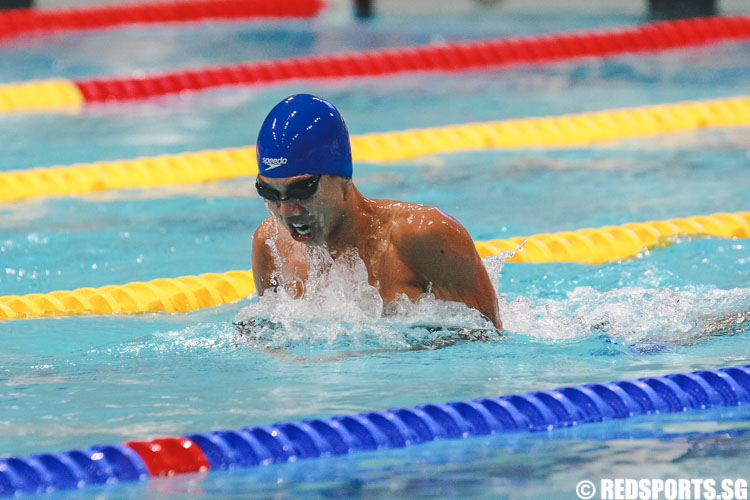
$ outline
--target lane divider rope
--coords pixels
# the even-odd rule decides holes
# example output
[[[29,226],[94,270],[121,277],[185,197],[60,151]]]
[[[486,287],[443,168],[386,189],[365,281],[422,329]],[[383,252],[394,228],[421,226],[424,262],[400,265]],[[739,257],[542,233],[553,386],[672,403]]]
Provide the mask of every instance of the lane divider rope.
[[[44,111],[52,109],[60,111],[74,112],[80,110],[84,104],[84,98],[78,86],[69,80],[61,79],[42,80],[26,82],[18,84],[0,85],[0,113],[6,112],[29,111]]]
[[[381,162],[410,160],[424,155],[495,148],[556,147],[579,146],[596,142],[680,131],[706,127],[750,125],[750,96],[727,98],[573,114],[551,117],[517,119],[381,133],[369,133],[350,137],[354,162]],[[82,194],[110,189],[131,188],[214,181],[258,174],[253,146],[125,160],[0,172],[0,202],[43,196]]]
[[[734,407],[750,403],[750,365],[574,386],[465,401],[438,403],[291,422],[154,439],[149,441],[131,441],[115,445],[101,445],[86,449],[0,459],[0,496],[83,488],[87,485],[139,480],[155,477],[212,470],[225,470],[341,455],[365,451],[387,450],[440,440],[523,432],[548,432],[555,429],[648,415],[677,413],[723,407]]]
[[[750,96],[741,96],[733,98],[718,99],[569,114],[556,117],[528,118],[411,130],[401,132],[364,134],[352,140],[352,151],[360,161],[392,161],[407,160],[426,155],[493,148],[518,148],[536,146],[556,147],[581,145],[604,141],[710,127],[746,125],[750,123]]]
[[[98,29],[115,26],[149,23],[188,22],[206,20],[231,20],[252,18],[289,17],[313,17],[324,7],[322,0],[287,0],[279,1],[257,0],[178,0],[180,1],[137,2],[81,7],[52,8],[40,9],[33,8],[12,10],[0,12],[0,39],[40,32],[87,30]]]
[[[544,35],[456,42],[390,49],[381,49],[350,53],[311,56],[216,66],[159,73],[138,77],[90,78],[70,81],[79,88],[82,104],[133,100],[226,86],[278,83],[293,80],[326,79],[378,76],[417,71],[462,71],[478,68],[557,61],[585,57],[602,57],[630,53],[650,52],[730,41],[750,39],[750,16],[744,15],[653,22],[631,27]],[[38,103],[34,101],[33,88],[29,89],[22,83],[0,86],[0,112],[46,109],[56,111],[58,103],[47,101],[41,93]],[[16,101],[20,86],[26,93],[26,99]],[[62,108],[71,109],[71,103],[59,103]],[[281,5],[285,2],[272,2]]]
[[[67,315],[137,313],[161,312],[172,313],[182,313],[233,302],[249,296],[255,292],[254,279],[251,270],[235,270],[222,273],[208,273],[197,276],[185,276],[177,278],[161,278],[146,282],[133,282],[122,285],[109,285],[97,288],[87,287],[76,289],[24,295],[12,295],[0,297],[0,320],[32,318]]]
[[[110,285],[99,288],[82,288],[74,290],[35,294],[0,296],[0,320],[8,320],[68,315],[164,312],[170,313],[185,312],[232,302],[247,297],[256,291],[251,270],[237,270],[176,278],[164,278],[146,282],[134,282],[123,285]],[[729,238],[750,238],[750,212],[737,212],[628,224],[537,235],[474,242],[481,258],[493,255],[501,255],[516,251],[514,256],[506,258],[508,262],[542,263],[549,262],[574,262],[588,264],[598,264],[631,258],[651,249],[672,244],[678,237],[696,235]]]
[[[113,189],[130,188],[142,188],[175,184],[199,183],[233,178],[256,174],[257,168],[254,147],[245,147],[189,153],[104,162],[0,172],[0,201],[13,201],[32,197],[82,194]]]
[[[523,244],[522,248],[512,257],[508,258],[508,262],[542,263],[559,262],[572,262],[584,264],[602,264],[631,258],[639,255],[648,250],[671,245],[680,237],[691,236],[709,236],[725,238],[750,238],[750,212],[738,212],[734,213],[716,213],[711,215],[676,218],[660,221],[639,222],[553,233],[542,233],[527,237],[513,237],[506,239],[498,239],[474,243],[481,258],[513,251]]]

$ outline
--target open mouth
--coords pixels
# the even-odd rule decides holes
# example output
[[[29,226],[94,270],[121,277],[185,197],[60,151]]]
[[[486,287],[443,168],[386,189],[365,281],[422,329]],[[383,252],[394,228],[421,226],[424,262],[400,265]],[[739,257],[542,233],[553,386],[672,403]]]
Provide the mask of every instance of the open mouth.
[[[290,232],[292,237],[297,241],[306,242],[312,241],[314,237],[314,232],[311,226],[306,224],[293,224],[295,223],[289,225]]]

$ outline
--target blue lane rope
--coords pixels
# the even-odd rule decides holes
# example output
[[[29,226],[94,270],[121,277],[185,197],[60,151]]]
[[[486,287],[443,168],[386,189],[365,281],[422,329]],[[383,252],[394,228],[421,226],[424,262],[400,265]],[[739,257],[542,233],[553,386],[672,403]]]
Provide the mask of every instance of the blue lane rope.
[[[743,366],[585,385],[490,398],[367,412],[359,414],[189,435],[185,437],[198,446],[212,469],[226,469],[286,462],[293,460],[345,454],[358,451],[397,448],[440,439],[451,439],[499,433],[539,431],[641,415],[679,412],[750,403],[750,365]],[[23,492],[41,492],[82,487],[87,484],[97,484],[146,479],[155,473],[152,468],[128,443],[61,452],[0,459],[0,494],[11,495]],[[160,457],[160,464],[167,464],[158,474],[188,471],[186,467],[180,467],[180,457]],[[155,450],[161,447],[148,445]]]

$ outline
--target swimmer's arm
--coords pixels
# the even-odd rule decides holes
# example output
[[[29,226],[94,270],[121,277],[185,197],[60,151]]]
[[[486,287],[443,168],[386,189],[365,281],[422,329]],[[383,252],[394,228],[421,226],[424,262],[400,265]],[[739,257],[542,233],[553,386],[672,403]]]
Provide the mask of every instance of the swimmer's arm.
[[[431,284],[432,291],[436,298],[443,300],[462,302],[477,310],[489,319],[498,328],[502,328],[498,307],[496,294],[488,274],[478,254],[473,241],[464,227],[453,218],[436,209],[431,209],[424,222],[416,226],[399,224],[398,235],[398,245],[402,259],[427,283]]]
[[[277,285],[272,277],[275,265],[271,250],[266,241],[272,235],[271,218],[269,217],[257,228],[253,236],[252,251],[252,269],[258,295],[263,295],[264,291],[270,288],[275,289]]]

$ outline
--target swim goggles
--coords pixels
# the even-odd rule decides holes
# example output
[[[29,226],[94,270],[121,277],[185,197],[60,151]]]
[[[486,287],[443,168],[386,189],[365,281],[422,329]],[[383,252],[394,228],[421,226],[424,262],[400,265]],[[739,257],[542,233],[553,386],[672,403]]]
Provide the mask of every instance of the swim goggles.
[[[293,182],[287,185],[284,196],[280,191],[273,188],[258,178],[256,178],[256,189],[259,195],[265,199],[274,202],[285,201],[290,199],[305,200],[313,196],[316,192],[318,188],[321,175],[314,175],[305,179]]]

